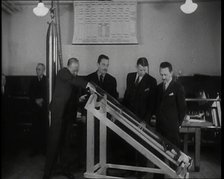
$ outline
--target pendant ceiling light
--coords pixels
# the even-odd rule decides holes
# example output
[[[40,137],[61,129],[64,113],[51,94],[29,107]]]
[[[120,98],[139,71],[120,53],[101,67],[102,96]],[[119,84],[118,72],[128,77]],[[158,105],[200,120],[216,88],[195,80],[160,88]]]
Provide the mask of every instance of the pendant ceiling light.
[[[192,0],[186,0],[186,1],[182,6],[181,4],[180,9],[186,14],[191,14],[192,13],[197,9],[198,5],[197,4],[192,2]]]
[[[45,6],[43,2],[41,1],[43,0],[39,0],[39,2],[37,6],[37,8],[36,6],[33,10],[33,13],[37,16],[44,16],[48,13],[49,9],[46,7]]]

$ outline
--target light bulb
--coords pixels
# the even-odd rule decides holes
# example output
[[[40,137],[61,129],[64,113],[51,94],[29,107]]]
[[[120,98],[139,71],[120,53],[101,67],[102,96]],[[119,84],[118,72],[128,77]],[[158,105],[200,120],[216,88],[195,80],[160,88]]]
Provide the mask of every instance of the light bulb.
[[[48,13],[49,9],[43,5],[45,4],[41,2],[39,2],[37,6],[37,8],[36,6],[33,10],[33,13],[37,16],[44,16]]]
[[[186,1],[182,6],[181,4],[180,8],[184,13],[189,14],[193,13],[197,8],[199,6],[197,4],[192,2],[192,0],[186,0]]]

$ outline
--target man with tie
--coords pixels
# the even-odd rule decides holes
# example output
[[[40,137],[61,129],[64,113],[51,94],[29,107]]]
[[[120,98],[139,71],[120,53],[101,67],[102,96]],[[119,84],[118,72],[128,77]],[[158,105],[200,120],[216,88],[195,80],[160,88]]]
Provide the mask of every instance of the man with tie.
[[[175,81],[174,80],[172,76],[173,76],[173,72],[172,65],[168,62],[162,62],[160,65],[160,74],[162,78],[163,82],[161,83],[157,86],[156,105],[156,128],[159,133],[167,139],[173,144],[177,147],[179,148],[180,146],[179,127],[184,119],[186,111],[185,93],[182,85]],[[165,177],[157,174],[153,176],[155,177],[153,178],[158,178]]]
[[[126,86],[126,90],[124,96],[123,104],[135,114],[139,117],[142,122],[142,123],[146,123],[149,124],[154,109],[155,97],[155,91],[157,83],[156,79],[148,74],[149,68],[148,62],[146,58],[142,57],[137,60],[137,64],[136,66],[137,72],[133,72],[128,74],[127,77]]]
[[[103,54],[100,54],[97,61],[97,67],[98,67],[97,71],[94,72],[88,75],[87,78],[89,82],[92,82],[96,84],[116,99],[118,99],[117,84],[116,78],[109,74],[108,75],[109,61],[109,57]],[[117,150],[117,141],[120,140],[118,136],[115,134],[109,128],[108,131],[108,143],[107,148],[108,146],[108,151],[109,155],[108,156],[108,160],[112,159],[113,161],[117,155],[115,150]],[[95,151],[95,155],[98,156],[99,156],[99,132],[98,134],[99,128],[99,120],[97,119],[95,119],[95,136],[97,136],[95,142],[96,149]],[[115,151],[115,155],[114,153]]]
[[[38,63],[36,67],[36,72],[37,76],[32,80],[30,87],[30,97],[32,108],[32,112],[33,116],[32,120],[32,132],[31,130],[32,138],[32,149],[31,156],[33,156],[39,153],[45,153],[46,149],[46,142],[48,125],[47,110],[47,85],[46,76],[44,75],[45,69],[45,65],[42,63]]]
[[[43,179],[47,179],[51,178],[57,159],[62,147],[62,144],[65,139],[63,139],[66,131],[65,128],[67,117],[66,115],[68,114],[70,106],[71,98],[74,97],[72,93],[74,86],[83,88],[84,89],[88,87],[94,88],[92,85],[79,76],[77,76],[79,69],[79,60],[75,58],[70,58],[67,63],[67,67],[60,69],[57,74],[56,79],[54,91],[50,105],[51,115],[51,123],[48,134],[48,140],[46,158]],[[62,168],[59,174],[66,176],[67,178],[74,179],[75,177],[71,172],[69,168]]]
[[[105,55],[101,54],[98,58],[97,64],[98,68],[97,71],[94,72],[88,75],[87,78],[89,82],[93,82],[99,86],[108,93],[115,98],[118,98],[117,85],[116,79],[111,75],[107,73],[109,65],[109,57]]]
[[[156,112],[156,127],[159,132],[174,144],[178,147],[180,142],[179,135],[179,127],[184,119],[186,113],[186,109],[185,94],[183,86],[177,82],[173,80],[172,75],[173,77],[173,73],[172,66],[169,62],[162,62],[160,65],[160,74],[162,78],[163,82],[158,85],[157,88]]]
[[[137,71],[138,72],[133,72],[128,74],[127,77],[125,94],[124,95],[123,104],[138,117],[141,121],[142,125],[150,124],[150,120],[153,113],[154,108],[155,96],[155,91],[157,83],[156,79],[147,73],[149,73],[149,67],[148,60],[144,57],[140,57],[137,61],[136,67]],[[130,147],[131,146],[125,146],[127,155],[125,158],[127,158],[128,162],[133,162],[134,165],[139,165],[143,166],[146,165],[146,159],[141,155]],[[139,172],[138,174],[137,172],[138,178],[140,178],[145,174],[141,172]],[[136,156],[133,158],[129,156],[131,156]]]

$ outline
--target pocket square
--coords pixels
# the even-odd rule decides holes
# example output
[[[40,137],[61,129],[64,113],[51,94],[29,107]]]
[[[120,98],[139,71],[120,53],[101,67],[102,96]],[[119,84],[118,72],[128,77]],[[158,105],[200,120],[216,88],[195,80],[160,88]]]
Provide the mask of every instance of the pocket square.
[[[173,96],[175,94],[173,92],[169,94],[169,96]]]
[[[151,89],[147,88],[144,90],[145,92],[150,90]]]

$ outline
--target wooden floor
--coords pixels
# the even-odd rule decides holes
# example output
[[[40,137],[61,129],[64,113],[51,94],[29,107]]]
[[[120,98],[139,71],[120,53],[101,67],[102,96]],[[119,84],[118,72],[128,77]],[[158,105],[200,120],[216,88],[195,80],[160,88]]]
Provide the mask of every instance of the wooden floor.
[[[32,157],[29,156],[30,151],[26,148],[25,148],[13,153],[2,156],[2,176],[0,176],[4,179],[39,179],[42,177],[45,158],[45,156],[41,155],[39,155]],[[190,178],[198,179],[209,178],[221,178],[221,159],[220,150],[218,149],[214,146],[215,147],[210,147],[206,149],[202,149],[201,158],[201,163],[200,172],[190,172]],[[85,170],[85,168],[81,168],[81,169],[74,171],[75,175],[77,179],[83,179],[83,173]],[[59,177],[55,177],[55,179],[64,179],[64,177],[63,177],[57,176]],[[145,179],[147,178],[151,178],[149,173],[148,175],[144,176]],[[134,179],[137,177],[131,176],[130,176],[126,178]],[[189,154],[192,155],[193,157],[193,154]]]
[[[40,154],[30,158],[30,147],[29,140],[25,140],[26,136],[15,138],[10,137],[6,139],[2,140],[1,153],[1,165],[2,167],[1,178],[6,179],[41,179],[43,174],[43,170],[45,161],[45,156]],[[221,178],[221,144],[215,144],[203,145],[201,147],[201,152],[200,171],[198,172],[190,171],[190,178],[195,179],[209,179],[213,178],[216,179]],[[84,179],[83,174],[85,171],[85,165],[78,169],[74,166],[74,173],[77,179]],[[194,154],[193,153],[193,146],[189,146],[189,154],[193,158]],[[74,152],[70,154],[72,158],[75,156],[79,155],[74,149]],[[148,174],[143,177],[145,179],[152,178],[152,174]],[[132,179],[136,179],[138,177],[130,175],[126,178]],[[54,177],[54,179],[65,179],[65,177],[59,176],[58,177]],[[85,160],[85,158],[82,159]]]

